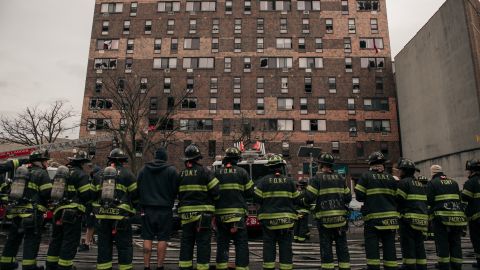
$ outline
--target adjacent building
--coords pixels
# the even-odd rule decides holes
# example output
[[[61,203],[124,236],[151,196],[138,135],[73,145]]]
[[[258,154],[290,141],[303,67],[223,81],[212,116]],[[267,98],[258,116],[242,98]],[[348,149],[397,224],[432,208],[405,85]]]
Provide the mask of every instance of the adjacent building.
[[[465,0],[448,0],[395,58],[396,79],[398,98],[403,155],[416,161],[426,176],[429,174],[429,167],[433,164],[439,164],[443,166],[446,174],[459,179],[466,179],[465,164],[467,159],[480,157],[480,23],[480,2]]]
[[[169,128],[177,129],[175,147],[168,147],[172,157],[180,157],[185,146],[192,142],[199,144],[205,156],[204,164],[209,164],[228,147],[242,139],[246,144],[264,141],[267,152],[282,153],[289,161],[292,176],[308,172],[307,159],[297,157],[299,146],[314,146],[333,153],[347,174],[356,177],[368,166],[365,161],[371,151],[381,151],[394,161],[398,158],[400,151],[396,101],[385,0],[283,0],[279,1],[265,0],[144,0],[130,1],[96,0],[82,118],[87,123],[80,132],[81,137],[102,134],[108,125],[121,120],[114,116],[116,109],[102,90],[102,85],[108,77],[128,81],[134,75],[143,86],[154,85],[150,98],[151,120],[160,118],[184,91],[189,91],[189,95],[175,114]],[[102,157],[109,147],[97,147],[92,150]]]

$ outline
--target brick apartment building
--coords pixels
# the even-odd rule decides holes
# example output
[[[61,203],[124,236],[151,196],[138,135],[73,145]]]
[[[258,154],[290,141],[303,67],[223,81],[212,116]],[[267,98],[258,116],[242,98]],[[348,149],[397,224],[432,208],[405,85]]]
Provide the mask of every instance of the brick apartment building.
[[[370,152],[380,150],[393,160],[398,159],[400,150],[395,87],[393,77],[385,0],[323,0],[319,1],[223,0],[140,0],[132,1],[96,0],[83,108],[82,120],[89,123],[80,132],[81,137],[102,134],[105,124],[121,120],[115,117],[115,106],[109,106],[108,97],[102,91],[102,82],[106,76],[127,79],[133,74],[141,79],[142,85],[155,84],[150,92],[152,117],[161,117],[171,101],[168,97],[183,91],[191,92],[174,117],[173,125],[181,129],[175,134],[179,141],[175,147],[168,147],[172,157],[179,157],[185,145],[193,141],[199,144],[204,154],[204,164],[209,164],[247,130],[249,141],[264,141],[267,152],[282,153],[287,158],[293,177],[308,169],[304,164],[306,159],[296,157],[300,146],[313,145],[334,154],[352,177],[358,176],[367,166],[365,161]],[[98,111],[110,111],[111,119],[100,119]],[[180,166],[179,158],[171,158]]]

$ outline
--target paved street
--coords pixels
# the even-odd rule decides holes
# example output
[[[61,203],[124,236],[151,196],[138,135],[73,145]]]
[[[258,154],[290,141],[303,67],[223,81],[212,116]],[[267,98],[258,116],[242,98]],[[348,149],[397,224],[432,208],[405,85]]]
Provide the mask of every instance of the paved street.
[[[293,247],[294,251],[294,265],[295,269],[319,269],[320,261],[318,238],[316,231],[312,227],[312,240],[306,243],[294,243]],[[352,267],[354,269],[360,269],[365,267],[365,257],[361,229],[357,228],[351,228],[349,240],[349,244]],[[261,269],[262,257],[262,244],[261,239],[252,239],[250,242],[250,259],[251,263],[250,268],[255,270]],[[78,253],[75,261],[78,269],[93,269],[96,259],[97,249],[95,245],[89,252],[82,253]],[[166,269],[177,269],[178,255],[180,246],[178,235],[173,237],[168,249],[166,264]],[[135,269],[143,269],[143,265],[142,242],[138,235],[134,235],[134,259]],[[464,259],[465,269],[471,269],[470,265],[474,259],[470,241],[466,236],[462,240],[462,244],[464,252]],[[435,261],[435,250],[433,241],[427,241],[427,249],[429,268],[433,269]],[[43,263],[46,257],[46,253],[48,246],[48,231],[46,231],[41,246],[38,260]],[[2,231],[0,237],[0,249],[2,249],[5,241],[5,232]],[[212,263],[214,261],[216,250],[216,245],[212,244]],[[397,253],[400,258],[401,251],[397,242]],[[231,251],[231,258],[234,257],[233,251]]]

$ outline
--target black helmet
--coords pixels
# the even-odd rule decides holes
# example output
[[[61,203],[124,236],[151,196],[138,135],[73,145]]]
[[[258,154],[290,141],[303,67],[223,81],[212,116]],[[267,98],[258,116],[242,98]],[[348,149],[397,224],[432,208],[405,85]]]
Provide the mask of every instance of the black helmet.
[[[73,157],[69,157],[67,158],[71,161],[78,162],[89,162],[90,160],[89,156],[88,155],[85,151],[79,151],[75,153],[74,153]]]
[[[198,159],[201,159],[202,157],[200,150],[198,146],[194,144],[190,144],[190,145],[186,147],[184,152],[184,156],[183,160],[186,161]]]
[[[106,167],[103,172],[103,178],[106,179],[116,178],[118,174],[118,173],[117,169],[111,166],[107,167]]]
[[[46,161],[50,159],[50,156],[48,150],[37,150],[33,152],[32,152],[29,157],[30,162],[39,161]]]
[[[22,179],[26,180],[29,179],[30,175],[30,173],[27,167],[23,166],[22,166],[18,168],[17,169],[15,172],[15,179]]]
[[[236,147],[231,147],[227,149],[226,149],[225,153],[225,157],[227,158],[234,159],[240,159],[241,157],[241,151]]]
[[[128,158],[124,152],[124,151],[119,148],[116,148],[112,150],[109,155],[108,158],[110,161],[127,161],[128,159]]]
[[[284,159],[279,155],[273,155],[268,158],[266,166],[270,166],[274,167],[275,166],[279,166],[284,164]]]
[[[308,181],[304,179],[301,180],[300,179],[297,183],[297,186],[304,187],[308,185]]]
[[[57,169],[55,176],[57,178],[64,178],[68,177],[69,173],[69,171],[68,167],[64,166],[59,166]]]
[[[324,153],[319,156],[318,161],[321,164],[330,165],[334,165],[335,161],[334,157],[329,153]]]
[[[411,160],[402,158],[398,163],[397,168],[401,170],[410,170],[415,171],[416,169],[415,163],[412,161]]]
[[[385,156],[382,153],[377,151],[378,152],[372,152],[374,153],[370,154],[367,161],[368,161],[369,165],[383,164],[387,163],[386,162]]]
[[[466,163],[466,170],[471,171],[480,171],[480,160],[478,159],[471,159],[473,160],[468,160]]]

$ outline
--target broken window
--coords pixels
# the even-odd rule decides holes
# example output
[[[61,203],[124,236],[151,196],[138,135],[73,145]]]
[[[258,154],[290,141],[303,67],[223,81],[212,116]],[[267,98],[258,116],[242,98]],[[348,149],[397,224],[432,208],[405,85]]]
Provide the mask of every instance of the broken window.
[[[183,100],[181,106],[182,109],[196,109],[197,107],[197,98],[193,97],[188,97]]]
[[[213,120],[211,119],[180,119],[180,130],[183,131],[209,131],[213,130]]]
[[[360,38],[359,45],[360,43],[360,49],[374,49],[376,50],[385,48],[384,47],[383,38]]]
[[[90,99],[89,108],[92,110],[97,110],[108,109],[106,110],[112,109],[113,105],[113,100],[109,99],[99,98],[92,98]]]
[[[117,67],[117,59],[99,58],[98,58],[94,60],[94,68],[95,70],[106,69],[116,69]]]
[[[376,68],[380,69],[385,67],[385,58],[361,58],[361,68]]]
[[[114,40],[110,39],[106,40],[104,39],[101,39],[97,40],[97,50],[118,50],[119,40],[117,39]]]
[[[379,1],[380,0],[357,0],[357,10],[360,11],[379,11],[380,6]]]

